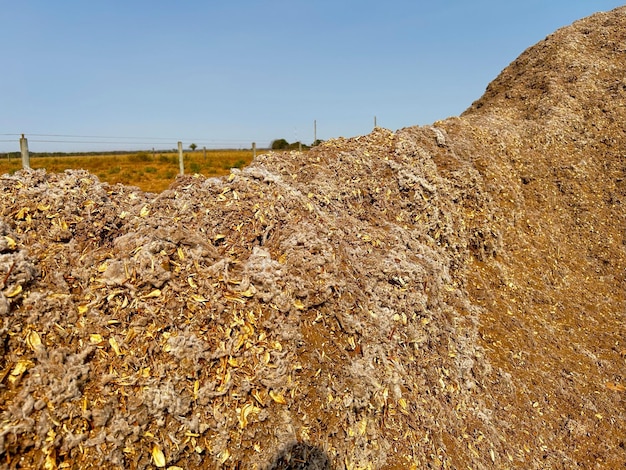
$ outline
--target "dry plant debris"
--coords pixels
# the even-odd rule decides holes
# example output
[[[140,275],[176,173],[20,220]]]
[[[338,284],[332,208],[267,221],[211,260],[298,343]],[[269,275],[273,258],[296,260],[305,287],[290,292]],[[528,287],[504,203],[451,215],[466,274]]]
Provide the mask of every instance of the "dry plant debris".
[[[526,51],[489,86],[486,94],[461,117],[392,132],[377,127],[369,136],[328,141],[305,155],[295,152],[266,154],[226,178],[182,177],[160,195],[102,182],[83,170],[52,174],[37,169],[0,177],[0,459],[5,468],[259,468],[392,469],[417,468],[622,468],[626,463],[625,199],[626,145],[626,7],[580,20]]]

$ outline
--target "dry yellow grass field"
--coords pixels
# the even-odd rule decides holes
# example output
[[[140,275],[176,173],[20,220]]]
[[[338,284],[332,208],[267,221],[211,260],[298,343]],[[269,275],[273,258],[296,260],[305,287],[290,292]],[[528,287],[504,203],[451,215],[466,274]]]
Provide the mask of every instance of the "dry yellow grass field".
[[[137,186],[145,191],[154,192],[160,192],[167,188],[174,180],[179,172],[178,154],[174,152],[164,153],[138,152],[134,153],[115,155],[76,155],[43,157],[37,156],[31,156],[30,163],[33,169],[45,168],[49,172],[57,173],[69,169],[84,169],[98,176],[100,180],[113,184],[118,183]],[[208,176],[217,176],[228,174],[230,169],[235,167],[240,168],[249,164],[252,159],[252,150],[207,150],[206,154],[201,150],[193,152],[189,151],[184,153],[185,173],[190,174],[198,173]],[[18,157],[0,159],[0,174],[13,173],[21,168],[21,161]]]

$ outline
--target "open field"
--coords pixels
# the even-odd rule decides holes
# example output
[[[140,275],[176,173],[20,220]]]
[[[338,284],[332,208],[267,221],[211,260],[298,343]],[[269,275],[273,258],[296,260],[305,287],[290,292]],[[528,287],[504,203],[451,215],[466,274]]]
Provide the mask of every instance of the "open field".
[[[98,176],[100,180],[113,184],[118,183],[137,186],[147,192],[160,192],[167,188],[174,180],[179,172],[178,154],[174,152],[162,153],[138,152],[134,153],[115,155],[75,155],[44,157],[31,155],[30,164],[33,169],[45,168],[49,172],[58,173],[68,169],[84,169]],[[232,167],[240,168],[249,164],[252,159],[252,150],[206,150],[206,159],[203,150],[192,152],[184,152],[185,173],[198,173],[208,176],[217,176],[227,174]],[[0,174],[13,173],[21,168],[21,161],[18,157],[0,159]]]

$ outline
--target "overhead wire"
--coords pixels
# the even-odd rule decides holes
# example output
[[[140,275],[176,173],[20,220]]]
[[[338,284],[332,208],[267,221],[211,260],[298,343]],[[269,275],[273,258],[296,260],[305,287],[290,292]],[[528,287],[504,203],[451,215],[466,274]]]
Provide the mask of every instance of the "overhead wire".
[[[191,142],[198,147],[206,147],[215,149],[242,148],[252,147],[252,142],[263,142],[260,140],[221,139],[160,137],[150,136],[131,136],[89,135],[70,134],[36,133],[23,134],[21,133],[0,133],[3,137],[13,136],[17,137],[25,135],[31,143],[62,144],[105,145],[111,147],[117,147],[115,151],[125,148],[127,149],[142,146],[156,148],[170,147],[175,149],[177,142],[185,142],[187,147]],[[15,142],[18,139],[0,139],[1,143]]]
[[[0,135],[7,136],[17,136],[24,135],[27,137],[57,137],[62,138],[81,139],[81,141],[49,140],[40,140],[28,139],[32,141],[44,142],[79,143],[136,143],[145,144],[145,142],[125,142],[128,140],[132,141],[137,140],[146,140],[150,143],[156,143],[156,141],[171,141],[175,142],[182,141],[187,141],[205,143],[244,143],[249,141],[238,139],[212,139],[187,137],[183,138],[179,137],[165,137],[143,136],[117,136],[95,135],[59,134],[35,133],[23,134],[7,133]],[[95,142],[82,139],[117,139],[118,141]]]

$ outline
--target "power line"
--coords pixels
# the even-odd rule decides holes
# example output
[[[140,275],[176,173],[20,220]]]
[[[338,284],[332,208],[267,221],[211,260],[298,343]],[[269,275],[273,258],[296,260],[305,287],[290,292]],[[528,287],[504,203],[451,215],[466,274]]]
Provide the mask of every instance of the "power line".
[[[74,140],[49,140],[29,139],[29,142],[42,143],[70,143],[93,144],[114,144],[118,145],[122,144],[143,145],[152,145],[156,143],[152,142],[126,142],[104,141],[96,141]],[[161,145],[165,144],[167,142],[158,143]],[[12,142],[11,140],[6,142]]]
[[[127,140],[148,140],[150,144],[159,141],[170,141],[174,142],[183,141],[188,141],[204,143],[224,143],[229,142],[236,143],[249,142],[239,139],[208,139],[204,138],[178,137],[128,136],[83,135],[71,134],[48,134],[40,133],[8,134],[0,134],[4,136],[19,136],[24,135],[27,137],[53,137],[77,139],[117,139],[122,141],[110,142],[111,141],[102,142],[82,141],[40,140],[31,140],[34,142],[50,142],[73,143],[133,143],[146,144],[143,142],[124,142]]]
[[[17,143],[18,139],[23,136],[36,146],[41,148],[40,144],[46,144],[45,147],[81,146],[77,148],[88,148],[93,145],[92,151],[136,151],[154,149],[161,151],[176,150],[176,142],[185,142],[185,147],[195,144],[196,148],[217,149],[240,149],[252,147],[253,142],[262,142],[266,139],[232,139],[188,138],[160,137],[136,136],[85,135],[75,134],[32,133],[0,133],[0,137],[16,137],[12,139],[0,139],[0,144],[5,147],[10,143]],[[47,151],[38,149],[33,153],[44,153]],[[71,151],[66,147],[66,153]],[[7,153],[8,149],[2,152]]]
[[[138,146],[136,145],[153,146],[163,146],[168,144],[168,142],[127,142],[105,141],[57,140],[37,139],[30,139],[29,142],[34,143],[49,143],[72,144],[93,144],[116,145],[122,146],[127,145]],[[194,141],[194,143],[207,146],[228,145],[243,145],[248,146],[253,141],[245,141],[205,141],[207,142],[199,141]],[[176,145],[176,142],[169,142],[173,149]],[[11,140],[0,140],[0,142],[15,142]]]
[[[134,140],[138,139],[143,140],[173,140],[175,141],[180,139],[165,137],[126,136],[113,136],[91,135],[82,135],[60,134],[43,134],[31,133],[33,134],[26,134],[30,136],[41,137],[51,137],[74,138],[85,138],[108,139],[117,139]]]

